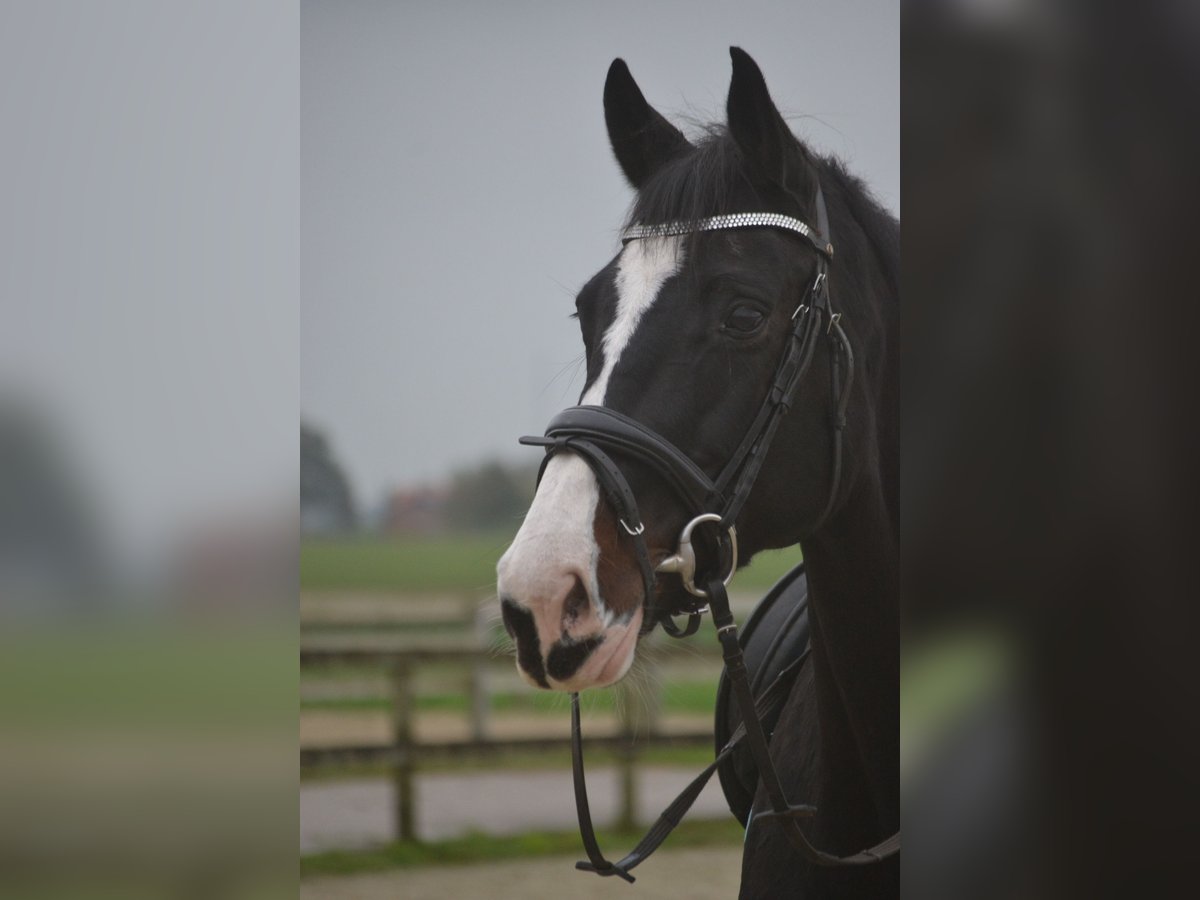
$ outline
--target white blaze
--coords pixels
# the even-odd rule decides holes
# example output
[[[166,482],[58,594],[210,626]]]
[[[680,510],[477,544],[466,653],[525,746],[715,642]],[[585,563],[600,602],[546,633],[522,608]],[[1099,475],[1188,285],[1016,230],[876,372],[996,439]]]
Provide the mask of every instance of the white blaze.
[[[592,599],[600,603],[596,570],[599,551],[594,539],[593,522],[601,491],[591,468],[574,454],[562,454],[550,459],[534,500],[512,545],[498,563],[498,591],[524,605],[544,601],[565,572],[587,573],[584,580]],[[650,309],[666,280],[678,271],[682,261],[681,236],[635,240],[624,246],[615,280],[618,297],[616,313],[602,340],[604,364],[600,373],[581,399],[583,405],[604,405],[610,378],[646,312]],[[600,612],[607,627],[611,622],[611,615],[601,607]]]
[[[581,405],[604,405],[609,380],[625,349],[632,338],[643,316],[653,304],[666,280],[678,271],[682,258],[681,236],[633,240],[627,245],[622,253],[616,280],[618,299],[616,314],[604,336],[602,344],[604,364],[600,373],[581,399]]]

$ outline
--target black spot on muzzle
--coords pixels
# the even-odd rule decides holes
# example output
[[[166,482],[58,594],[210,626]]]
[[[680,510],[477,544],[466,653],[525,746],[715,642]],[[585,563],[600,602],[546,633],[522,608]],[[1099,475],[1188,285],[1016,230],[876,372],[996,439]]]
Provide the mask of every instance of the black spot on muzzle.
[[[604,635],[599,635],[582,641],[558,642],[552,647],[547,660],[547,673],[556,680],[564,681],[573,676],[591,654],[604,640]]]
[[[542,687],[549,688],[539,647],[539,642],[535,623],[531,612],[523,608],[509,598],[501,598],[502,619],[506,630],[516,643],[518,663],[521,669]]]

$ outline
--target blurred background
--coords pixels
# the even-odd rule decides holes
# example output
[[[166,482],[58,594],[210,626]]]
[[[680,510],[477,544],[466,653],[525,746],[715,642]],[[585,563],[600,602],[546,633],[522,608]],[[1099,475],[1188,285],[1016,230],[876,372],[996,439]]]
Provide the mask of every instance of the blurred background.
[[[341,890],[460,896],[505,890],[479,863],[493,858],[523,892],[571,878],[572,892],[608,892],[610,884],[572,873],[580,851],[570,786],[567,697],[534,691],[518,678],[494,600],[494,569],[531,499],[540,453],[516,445],[520,434],[540,433],[554,412],[577,401],[583,386],[582,345],[573,313],[575,292],[620,248],[616,237],[632,196],[611,156],[600,97],[611,59],[624,57],[651,103],[688,132],[723,118],[733,44],[752,53],[795,132],[821,151],[841,156],[891,211],[899,213],[899,11],[889,3],[658,3],[558,4],[526,1],[506,4],[304,3],[301,18],[301,689],[300,693],[302,889],[314,898]],[[616,689],[583,696],[594,812],[612,847],[627,847],[712,756],[712,712],[721,661],[708,626],[693,642],[654,640],[639,669]],[[659,897],[732,896],[739,877],[741,835],[714,780],[685,826],[639,875],[639,886]],[[734,582],[742,615],[800,556],[794,551],[763,555]],[[471,864],[460,873],[427,868],[435,860]]]
[[[629,195],[609,158],[599,101],[605,69],[621,54],[654,104],[680,120],[720,117],[731,43],[753,53],[797,133],[863,175],[887,207],[899,211],[899,20],[904,17],[905,363],[903,748],[906,892],[922,898],[1192,896],[1197,688],[1194,660],[1196,501],[1194,218],[1200,114],[1200,22],[1191,3],[910,2],[903,4],[630,5],[342,3],[39,2],[0,4],[0,645],[0,889],[17,896],[289,896],[298,845],[307,896],[480,896],[539,867],[557,891],[578,852],[565,781],[565,707],[518,687],[488,610],[494,564],[530,494],[532,462],[513,442],[577,397],[579,344],[568,314],[574,289],[609,257]],[[595,811],[619,846],[705,754],[715,664],[699,642],[656,652],[627,688],[588,700]],[[666,897],[682,867],[713,896],[731,896],[739,848],[716,796],[638,882]],[[763,558],[739,580],[742,610],[793,558]],[[613,887],[579,875],[573,894]]]
[[[1200,19],[1196,4],[1063,2],[909,2],[903,13],[904,349],[902,750],[905,893],[924,898],[1191,896],[1194,890],[1198,685],[1195,652],[1198,433],[1194,221],[1200,141]]]
[[[287,4],[209,3],[165,6],[152,0],[95,4],[54,1],[0,3],[0,419],[0,894],[27,897],[274,896],[294,889],[296,600],[299,371],[297,349],[298,13]]]

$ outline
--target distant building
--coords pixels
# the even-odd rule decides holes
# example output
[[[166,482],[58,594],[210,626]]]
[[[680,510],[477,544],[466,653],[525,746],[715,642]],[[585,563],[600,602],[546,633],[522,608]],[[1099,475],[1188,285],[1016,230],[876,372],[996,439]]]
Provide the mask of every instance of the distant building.
[[[383,531],[396,534],[427,534],[445,531],[448,524],[447,512],[450,493],[446,487],[422,487],[418,488],[393,491],[387,499],[383,516],[380,524]]]
[[[295,602],[298,589],[298,565],[294,518],[283,514],[254,516],[240,515],[214,519],[184,535],[171,555],[169,575],[171,586],[190,610],[213,612],[229,609],[244,612],[268,609]]]

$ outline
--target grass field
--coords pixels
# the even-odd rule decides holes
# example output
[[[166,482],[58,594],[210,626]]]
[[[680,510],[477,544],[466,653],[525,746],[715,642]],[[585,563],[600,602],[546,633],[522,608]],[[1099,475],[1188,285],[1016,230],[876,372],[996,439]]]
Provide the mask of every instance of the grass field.
[[[302,542],[300,554],[300,585],[302,590],[345,590],[411,592],[456,591],[486,593],[494,589],[496,563],[512,538],[510,531],[473,534],[396,538],[372,536],[331,539],[307,539]],[[733,585],[739,589],[764,591],[801,559],[799,547],[764,552],[736,576]]]
[[[490,591],[494,587],[496,562],[511,540],[509,531],[440,536],[394,538],[371,536],[329,539],[307,539],[302,542],[300,554],[300,584],[302,590],[356,590],[414,592],[441,591]]]
[[[576,831],[564,832],[535,832],[517,836],[493,836],[478,834],[448,841],[393,843],[373,850],[359,851],[332,851],[302,856],[300,860],[300,877],[353,874],[399,867],[431,865],[457,865],[493,860],[580,853],[580,838]],[[731,817],[720,821],[685,821],[670,835],[671,848],[738,845],[742,842],[744,834],[740,824]],[[602,829],[597,831],[597,839],[605,847],[628,846],[642,837],[641,833]]]

